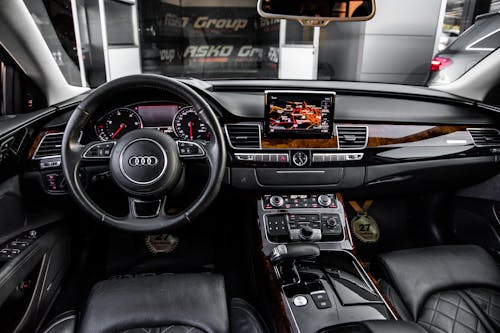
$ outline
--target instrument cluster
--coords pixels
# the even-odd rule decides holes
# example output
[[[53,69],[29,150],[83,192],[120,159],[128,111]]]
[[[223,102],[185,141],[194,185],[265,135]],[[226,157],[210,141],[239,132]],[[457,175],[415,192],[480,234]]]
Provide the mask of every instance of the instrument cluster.
[[[133,130],[143,128],[153,128],[168,134],[174,137],[185,140],[193,140],[197,139],[210,140],[210,132],[207,125],[201,121],[197,113],[192,106],[172,103],[145,103],[143,104],[136,104],[111,110],[105,114],[94,123],[94,130],[97,138],[102,141],[114,140],[118,139],[127,133]]]

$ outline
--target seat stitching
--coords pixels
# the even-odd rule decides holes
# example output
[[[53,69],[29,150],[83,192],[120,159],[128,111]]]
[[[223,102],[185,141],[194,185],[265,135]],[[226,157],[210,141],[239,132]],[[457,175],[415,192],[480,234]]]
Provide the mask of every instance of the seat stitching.
[[[437,311],[436,312],[436,308],[439,302],[439,296],[438,294],[438,298],[435,304],[434,305],[434,309],[430,324],[430,327],[429,328],[433,326],[435,325],[433,324],[435,316]]]
[[[480,321],[475,313],[468,311],[462,307],[457,310],[457,314],[460,309],[467,313],[472,314],[476,322],[476,328],[472,328],[464,323],[457,321],[457,319],[450,316],[438,310],[438,306],[441,301],[445,302],[457,308],[457,305],[450,302],[442,297],[442,293],[437,294],[433,297],[437,299],[434,307],[426,307],[424,308],[433,311],[432,319],[430,323],[428,323],[424,320],[420,319],[419,321],[429,325],[429,329],[435,328],[440,330],[444,332],[448,332],[446,330],[442,329],[434,324],[436,312],[437,313],[451,320],[455,323],[456,322],[462,326],[477,332],[477,328],[480,323]],[[462,298],[459,294],[459,305],[462,300]]]
[[[457,321],[456,319],[458,315],[458,311],[459,311],[462,300],[460,297],[459,300],[457,307],[456,308],[455,316],[454,314],[455,319],[453,321],[452,332],[454,332]]]
[[[442,301],[447,303],[455,307],[457,306],[456,304],[448,300],[441,298],[439,299],[442,300]],[[471,311],[470,311],[467,309],[463,308],[461,309],[468,313],[472,315],[475,315],[475,313]]]

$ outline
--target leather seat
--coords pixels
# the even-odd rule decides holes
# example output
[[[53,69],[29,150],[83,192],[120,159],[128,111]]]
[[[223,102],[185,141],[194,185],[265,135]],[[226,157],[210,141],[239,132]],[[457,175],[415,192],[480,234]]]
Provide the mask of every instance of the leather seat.
[[[246,302],[240,299],[232,299],[228,308],[223,279],[220,275],[210,274],[172,274],[102,281],[95,285],[92,290],[80,321],[73,313],[54,319],[42,333],[137,333],[230,333],[266,333],[267,329],[256,311]]]
[[[382,276],[381,285],[386,295],[404,320],[414,321],[430,332],[443,333],[466,332],[500,332],[500,270],[498,265],[490,255],[480,247],[469,245],[461,246],[442,246],[398,251],[381,255],[374,271]]]

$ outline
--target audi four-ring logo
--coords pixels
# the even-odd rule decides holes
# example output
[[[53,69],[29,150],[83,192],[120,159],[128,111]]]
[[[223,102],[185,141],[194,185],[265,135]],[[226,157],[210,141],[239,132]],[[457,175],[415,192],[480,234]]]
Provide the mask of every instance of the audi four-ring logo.
[[[129,158],[128,162],[130,166],[134,167],[153,166],[157,165],[159,161],[157,157],[155,156],[133,156]]]

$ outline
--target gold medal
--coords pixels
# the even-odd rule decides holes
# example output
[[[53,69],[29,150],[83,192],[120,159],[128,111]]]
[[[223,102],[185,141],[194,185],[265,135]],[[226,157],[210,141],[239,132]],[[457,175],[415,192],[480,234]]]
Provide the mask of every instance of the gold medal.
[[[365,243],[374,243],[378,241],[380,236],[380,232],[378,224],[374,218],[367,213],[368,210],[373,202],[374,201],[365,201],[362,209],[357,202],[352,201],[349,202],[357,214],[351,221],[351,230],[356,238]]]
[[[160,234],[156,235],[152,235],[146,236],[145,240],[145,244],[147,248],[150,252],[154,254],[163,253],[169,253],[173,251],[177,246],[179,242],[178,238],[172,235],[168,234]]]

